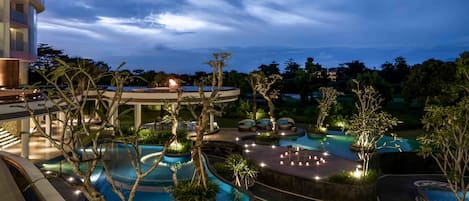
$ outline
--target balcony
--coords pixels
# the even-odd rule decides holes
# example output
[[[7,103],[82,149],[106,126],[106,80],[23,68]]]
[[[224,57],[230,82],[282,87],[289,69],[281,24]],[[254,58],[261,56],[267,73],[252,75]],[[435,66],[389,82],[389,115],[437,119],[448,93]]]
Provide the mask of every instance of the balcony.
[[[13,10],[11,10],[10,13],[10,17],[11,21],[12,21],[25,25],[27,25],[27,21],[26,16],[24,13]]]
[[[39,13],[45,10],[45,0],[32,0],[30,1],[32,5],[36,8],[37,13]]]

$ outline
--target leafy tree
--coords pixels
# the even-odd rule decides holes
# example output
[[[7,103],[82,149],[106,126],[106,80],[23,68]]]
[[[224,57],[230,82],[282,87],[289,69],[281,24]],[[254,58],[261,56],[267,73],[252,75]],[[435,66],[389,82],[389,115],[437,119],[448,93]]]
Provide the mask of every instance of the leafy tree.
[[[67,62],[69,58],[68,55],[64,54],[64,51],[55,49],[50,45],[41,43],[38,47],[37,50],[37,57],[36,61],[30,64],[31,71],[30,69],[29,74],[29,82],[32,83],[40,83],[44,84],[44,80],[43,80],[41,75],[39,75],[38,70],[44,71],[45,74],[52,72],[56,67],[60,66],[60,63],[55,59],[60,59]]]
[[[393,92],[391,87],[389,83],[382,78],[378,73],[377,71],[366,71],[368,72],[361,73],[357,75],[355,80],[362,84],[366,86],[371,86],[377,90],[381,94],[384,99],[385,102],[390,101],[392,98]],[[350,80],[348,86],[349,84],[349,88],[353,88],[354,82],[354,81]]]
[[[361,89],[358,81],[354,80],[356,87],[353,91],[357,97],[358,101],[354,104],[357,110],[357,113],[353,114],[351,119],[348,124],[347,132],[358,137],[353,146],[359,149],[361,159],[363,163],[363,171],[366,176],[368,173],[369,161],[376,150],[388,145],[385,144],[379,147],[375,145],[392,127],[397,125],[397,119],[393,117],[389,114],[380,110],[383,99],[382,99],[377,91],[372,86],[367,86]]]
[[[394,84],[399,84],[403,82],[407,76],[410,70],[410,66],[407,63],[404,57],[396,57],[394,61],[394,63],[391,63],[387,62],[381,65],[382,70],[381,72],[381,76],[388,82]]]
[[[445,62],[433,59],[429,59],[421,64],[417,64],[413,66],[406,81],[405,81],[402,93],[403,97],[409,102],[413,100],[427,104],[431,103],[446,104],[453,102],[456,95],[454,87],[454,82],[456,79],[456,65],[452,62]]]
[[[287,79],[291,79],[295,77],[296,73],[296,72],[300,70],[300,65],[297,63],[291,58],[285,62],[285,69],[284,78]]]
[[[322,87],[319,89],[321,93],[321,99],[318,100],[318,107],[319,109],[318,116],[316,124],[316,129],[320,129],[324,127],[323,126],[324,121],[328,115],[332,105],[337,103],[336,99],[339,95],[343,95],[343,93],[339,92],[336,90],[330,87]]]
[[[272,126],[273,131],[276,131],[275,104],[274,106],[273,100],[277,99],[279,94],[279,92],[277,89],[273,89],[273,86],[277,81],[282,80],[282,76],[278,74],[273,74],[269,76],[267,76],[263,73],[261,72],[257,72],[259,73],[252,73],[252,74],[255,78],[254,80],[256,81],[255,86],[257,92],[259,92],[267,102],[268,103],[270,120],[272,122],[273,128]]]
[[[351,78],[355,78],[358,74],[363,73],[367,70],[367,69],[364,63],[358,60],[353,60],[353,61],[345,63],[343,64],[347,66],[347,69],[346,74]]]
[[[467,51],[462,53],[461,53],[459,58],[456,61],[457,70],[456,71],[456,76],[459,82],[459,86],[461,86],[465,92],[466,96],[467,95],[469,94],[469,52]]]
[[[469,100],[466,96],[461,102],[453,106],[448,106],[444,107],[440,106],[429,106],[425,109],[426,113],[423,119],[424,126],[430,133],[422,137],[418,138],[422,145],[420,152],[425,157],[431,156],[434,159],[445,176],[451,189],[459,201],[464,201],[466,194],[469,190],[469,184],[465,179],[465,175],[469,170]]]
[[[268,65],[263,64],[258,67],[258,70],[262,72],[267,76],[269,76],[275,74],[280,74],[279,65],[279,64],[274,61],[272,61],[272,63]]]

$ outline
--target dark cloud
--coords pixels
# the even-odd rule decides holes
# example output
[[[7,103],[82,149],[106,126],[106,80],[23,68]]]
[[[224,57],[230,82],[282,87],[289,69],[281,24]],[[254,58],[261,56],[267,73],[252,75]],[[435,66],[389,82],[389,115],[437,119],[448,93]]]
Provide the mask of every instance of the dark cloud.
[[[178,0],[174,1],[160,0],[122,0],[110,2],[103,0],[77,0],[73,1],[47,0],[46,11],[39,15],[39,42],[47,43],[64,50],[71,55],[100,59],[115,65],[126,59],[129,68],[156,68],[171,72],[180,72],[206,70],[203,62],[209,58],[212,51],[225,50],[234,53],[229,69],[249,71],[264,63],[270,63],[273,59],[282,64],[287,59],[292,58],[302,65],[306,57],[312,56],[325,66],[332,67],[351,60],[362,60],[370,67],[375,67],[398,56],[405,56],[410,63],[416,63],[428,58],[449,59],[457,57],[463,50],[469,50],[469,28],[466,24],[469,14],[466,10],[469,6],[469,0],[456,0],[449,2],[436,0],[386,1],[361,0],[357,1],[339,0],[318,1],[302,0],[279,1],[275,0],[202,0]]]

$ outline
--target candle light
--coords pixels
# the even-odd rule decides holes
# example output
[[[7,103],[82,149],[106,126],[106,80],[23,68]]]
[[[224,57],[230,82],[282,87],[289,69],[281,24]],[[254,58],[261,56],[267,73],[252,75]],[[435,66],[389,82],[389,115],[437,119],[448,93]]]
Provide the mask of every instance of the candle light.
[[[301,161],[297,164],[300,166],[302,166],[303,165]]]
[[[280,154],[280,158],[284,158],[284,155],[282,154]]]
[[[284,165],[284,161],[281,160],[280,163],[280,165]]]
[[[316,161],[316,165],[320,165],[320,162],[318,161]]]
[[[308,162],[306,162],[305,165],[308,166],[311,164]]]
[[[294,160],[293,162],[292,160],[290,163],[291,166],[294,166],[295,164]]]
[[[317,156],[312,157],[315,159],[313,160],[318,160]]]

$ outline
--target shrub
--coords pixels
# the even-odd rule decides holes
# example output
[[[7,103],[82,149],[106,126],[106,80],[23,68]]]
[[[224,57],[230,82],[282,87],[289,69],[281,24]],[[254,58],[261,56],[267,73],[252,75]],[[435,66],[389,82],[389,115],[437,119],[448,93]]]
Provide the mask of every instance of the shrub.
[[[367,175],[357,178],[353,176],[352,172],[350,172],[344,171],[338,174],[335,174],[328,177],[328,181],[333,183],[346,184],[362,184],[367,185],[372,184],[376,182],[378,178],[378,174],[377,172],[373,170],[369,170]]]
[[[178,185],[173,188],[172,193],[172,194],[175,199],[175,200],[182,201],[214,201],[219,190],[218,186],[214,183],[210,181],[207,181],[207,188],[205,188],[201,185],[197,185],[192,183],[189,181],[186,181],[178,183]]]
[[[267,132],[263,132],[265,133],[260,133],[260,134],[255,136],[255,142],[261,144],[277,144],[279,140],[279,136],[275,133]]]
[[[233,171],[225,164],[227,163],[220,162],[216,162],[218,163],[214,163],[213,166],[217,173],[219,175],[225,179],[231,181],[233,178]]]

